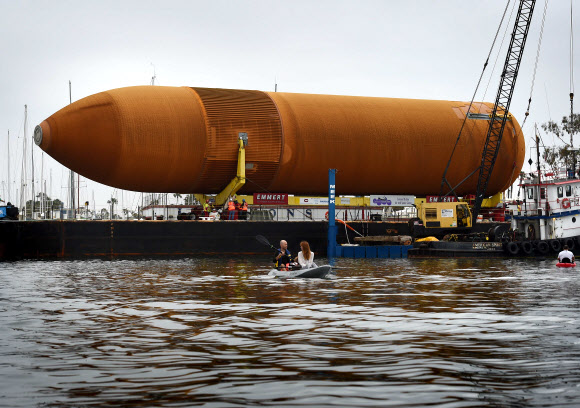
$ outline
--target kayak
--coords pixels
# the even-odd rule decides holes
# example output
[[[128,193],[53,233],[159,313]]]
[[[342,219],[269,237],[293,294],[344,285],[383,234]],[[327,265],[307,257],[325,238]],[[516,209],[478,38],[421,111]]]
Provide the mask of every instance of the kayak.
[[[565,268],[571,267],[575,267],[576,265],[576,263],[563,263],[559,262],[555,265],[558,267],[567,267]]]
[[[323,278],[327,276],[331,269],[331,265],[323,265],[310,268],[302,269],[290,271],[280,271],[276,269],[272,269],[268,274],[270,276],[289,278]]]

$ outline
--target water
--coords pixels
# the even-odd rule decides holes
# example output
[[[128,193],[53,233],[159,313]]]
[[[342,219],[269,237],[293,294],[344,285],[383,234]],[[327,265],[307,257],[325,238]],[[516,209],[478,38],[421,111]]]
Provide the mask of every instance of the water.
[[[553,261],[513,260],[337,260],[333,278],[324,280],[283,280],[266,276],[269,266],[263,259],[228,259],[223,257],[175,260],[67,261],[0,263],[0,407],[191,407],[365,407],[369,406],[512,407],[580,406],[580,270],[555,268]]]

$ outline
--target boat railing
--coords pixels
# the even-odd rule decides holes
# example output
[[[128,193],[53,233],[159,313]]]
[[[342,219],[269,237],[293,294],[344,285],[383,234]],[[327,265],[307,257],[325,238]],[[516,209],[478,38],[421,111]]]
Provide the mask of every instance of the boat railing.
[[[534,171],[525,175],[521,181],[521,185],[542,183],[552,183],[556,182],[569,180],[578,178],[572,169],[564,168],[554,169],[544,170],[540,171],[540,177],[538,180],[538,172]]]

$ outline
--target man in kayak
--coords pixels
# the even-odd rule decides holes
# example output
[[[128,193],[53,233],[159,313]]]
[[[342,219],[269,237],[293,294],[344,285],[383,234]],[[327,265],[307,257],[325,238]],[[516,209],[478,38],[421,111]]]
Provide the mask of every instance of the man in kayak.
[[[280,248],[276,251],[275,257],[273,261],[275,264],[276,269],[281,270],[290,270],[290,264],[294,262],[292,256],[290,252],[287,248],[288,244],[285,240],[280,240]]]
[[[563,245],[563,250],[559,253],[558,257],[558,261],[561,263],[574,263],[575,259],[574,255],[569,249],[567,245]]]

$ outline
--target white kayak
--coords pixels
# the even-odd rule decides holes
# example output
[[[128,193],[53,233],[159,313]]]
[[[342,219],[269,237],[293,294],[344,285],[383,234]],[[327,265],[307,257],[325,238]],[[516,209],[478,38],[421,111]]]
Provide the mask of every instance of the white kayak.
[[[280,271],[276,269],[272,269],[268,274],[270,276],[280,277],[287,278],[325,278],[331,270],[331,265],[323,265],[310,268],[302,269],[290,271]]]

